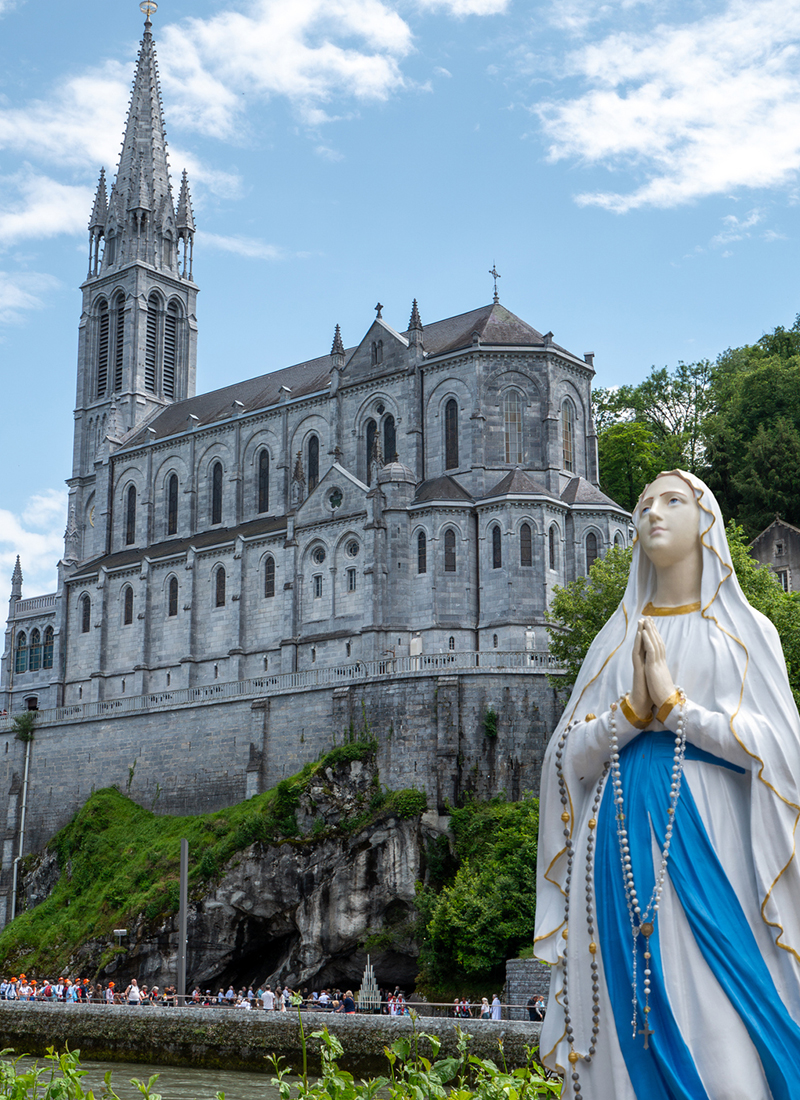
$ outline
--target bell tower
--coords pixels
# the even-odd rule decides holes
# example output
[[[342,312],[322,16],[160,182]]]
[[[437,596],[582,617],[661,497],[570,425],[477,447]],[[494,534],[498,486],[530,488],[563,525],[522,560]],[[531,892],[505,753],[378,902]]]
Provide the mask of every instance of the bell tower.
[[[94,501],[97,474],[118,441],[165,405],[194,395],[196,368],[196,288],[192,266],[195,227],[187,173],[183,172],[176,211],[170,178],[160,85],[151,19],[158,5],[152,0],[140,3],[145,20],[117,172],[109,193],[102,168],[89,224],[89,269],[82,287],[72,478],[70,485],[70,512],[81,538],[74,539],[69,557],[75,560],[75,543],[79,542],[78,561],[102,549],[91,530],[104,507]]]

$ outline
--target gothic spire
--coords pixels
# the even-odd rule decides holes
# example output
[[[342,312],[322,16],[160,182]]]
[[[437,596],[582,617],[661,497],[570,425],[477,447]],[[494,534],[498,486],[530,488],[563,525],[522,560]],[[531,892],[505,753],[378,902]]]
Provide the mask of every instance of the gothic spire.
[[[413,299],[412,308],[408,329],[411,331],[417,330],[422,331],[423,326],[422,325],[418,308],[418,304],[416,298]]]
[[[344,356],[345,351],[342,339],[340,325],[337,323],[335,327],[335,332],[331,352],[331,357],[340,356]]]
[[[174,267],[177,261],[173,249],[154,247],[170,221],[174,229],[174,205],[170,179],[163,109],[155,48],[151,32],[150,7],[139,51],[120,157],[109,201],[105,227],[106,249],[102,267],[106,268],[140,258],[158,256],[158,266]],[[143,233],[151,243],[147,246],[138,244]]]
[[[192,233],[195,231],[195,225],[187,173],[186,169],[183,169],[181,184],[177,208],[177,226],[178,230],[187,230]]]
[[[108,203],[105,176],[105,169],[101,168],[93,207],[88,228],[91,231],[104,228],[108,212]]]
[[[21,597],[22,591],[23,578],[19,555],[17,555],[16,562],[12,576],[12,582],[11,595],[12,599]]]

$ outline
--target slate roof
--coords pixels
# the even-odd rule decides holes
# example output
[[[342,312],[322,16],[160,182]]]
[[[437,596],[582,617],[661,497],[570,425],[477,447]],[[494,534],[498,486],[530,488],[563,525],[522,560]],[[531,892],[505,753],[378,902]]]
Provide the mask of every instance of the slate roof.
[[[774,520],[751,541],[750,546],[753,546],[775,526],[781,526],[800,534],[800,529],[784,520],[776,513]]]
[[[584,478],[580,477],[573,477],[561,495],[561,500],[569,504],[587,504],[610,505],[627,515],[627,511],[619,505]]]
[[[457,503],[474,503],[473,499],[465,489],[449,475],[445,475],[423,481],[418,488],[414,500],[414,504],[436,501],[451,501]]]
[[[246,413],[273,406],[280,400],[280,387],[285,386],[291,390],[290,400],[324,390],[330,385],[332,360],[329,354],[168,405],[124,440],[126,447],[169,437],[191,429],[190,416],[197,417],[197,427],[228,419],[235,414],[234,401],[240,401]],[[494,303],[466,313],[426,325],[423,332],[424,349],[429,358],[472,346],[474,333],[478,334],[483,346],[545,347],[544,336],[499,303]],[[550,344],[554,350],[573,356],[559,345]],[[345,352],[346,362],[357,348],[351,347]]]
[[[199,550],[231,541],[239,535],[246,538],[262,535],[267,535],[286,530],[286,516],[259,519],[241,524],[235,527],[215,528],[181,539],[168,539],[156,544],[138,548],[133,547],[114,553],[101,556],[82,563],[76,577],[94,573],[100,568],[114,569],[137,564],[146,556],[152,560],[185,554],[189,547],[194,547]]]
[[[508,473],[494,486],[483,494],[483,500],[508,495],[542,495],[555,500],[560,499],[527,473],[517,467]]]

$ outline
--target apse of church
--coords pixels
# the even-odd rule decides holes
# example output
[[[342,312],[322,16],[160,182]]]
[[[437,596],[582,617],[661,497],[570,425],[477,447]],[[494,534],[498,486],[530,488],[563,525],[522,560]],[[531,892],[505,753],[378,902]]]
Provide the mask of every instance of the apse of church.
[[[329,354],[206,394],[195,395],[197,285],[194,280],[194,216],[185,171],[176,203],[170,179],[155,49],[148,19],[140,50],[120,160],[109,191],[102,172],[89,224],[89,271],[82,288],[73,464],[65,545],[57,594],[27,602],[15,573],[3,666],[3,700],[10,712],[29,698],[42,708],[156,692],[380,658],[485,651],[546,651],[547,606],[553,587],[581,575],[611,544],[629,544],[629,515],[598,490],[596,435],[591,416],[592,355],[576,356],[507,310],[496,293],[491,304],[425,325],[415,300],[406,325],[380,303],[359,339],[347,347],[337,324]],[[49,668],[31,664],[33,632],[49,638]]]

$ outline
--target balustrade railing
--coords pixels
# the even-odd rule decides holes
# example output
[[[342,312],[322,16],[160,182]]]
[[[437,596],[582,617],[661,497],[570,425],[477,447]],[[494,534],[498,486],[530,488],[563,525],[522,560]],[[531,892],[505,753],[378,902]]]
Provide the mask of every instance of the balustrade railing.
[[[14,617],[18,618],[28,614],[55,607],[57,598],[55,593],[41,596],[18,600],[14,606]]]
[[[187,688],[167,689],[138,696],[126,695],[92,702],[80,703],[36,712],[39,725],[50,725],[62,722],[86,720],[141,712],[156,711],[229,699],[267,697],[274,694],[390,678],[440,673],[488,670],[501,671],[562,671],[558,661],[547,651],[487,651],[447,652],[383,658],[371,661],[356,660],[343,665],[313,668],[295,672],[269,674],[238,681],[198,685]],[[12,729],[12,718],[0,718],[0,733]]]

